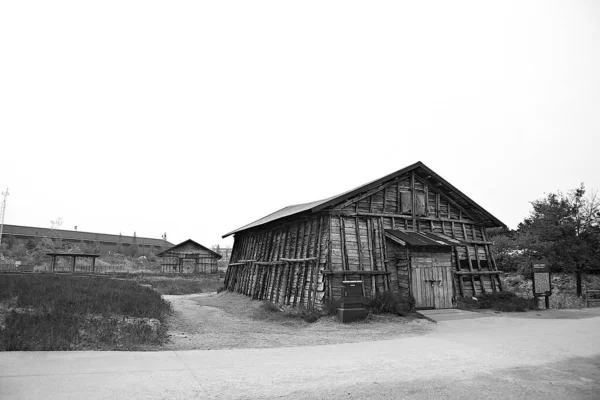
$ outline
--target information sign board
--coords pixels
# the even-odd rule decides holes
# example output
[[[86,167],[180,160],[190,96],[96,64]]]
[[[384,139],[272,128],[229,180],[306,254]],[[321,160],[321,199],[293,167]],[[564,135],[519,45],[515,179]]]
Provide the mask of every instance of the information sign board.
[[[532,260],[533,286],[534,296],[551,296],[551,278],[550,269],[548,264],[546,260]]]

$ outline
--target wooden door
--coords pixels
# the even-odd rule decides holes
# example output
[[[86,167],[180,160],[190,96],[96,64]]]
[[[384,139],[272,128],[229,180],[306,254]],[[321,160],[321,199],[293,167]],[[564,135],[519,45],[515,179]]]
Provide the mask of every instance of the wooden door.
[[[451,267],[445,266],[423,265],[419,265],[411,267],[411,284],[412,294],[415,299],[415,308],[432,308],[436,309],[453,308],[452,299],[453,294],[452,281],[452,272]]]

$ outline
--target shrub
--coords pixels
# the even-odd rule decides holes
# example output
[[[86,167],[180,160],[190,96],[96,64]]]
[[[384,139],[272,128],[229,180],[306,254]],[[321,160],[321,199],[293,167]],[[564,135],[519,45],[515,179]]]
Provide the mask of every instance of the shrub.
[[[465,309],[492,309],[496,311],[509,312],[522,312],[537,309],[537,301],[533,298],[528,299],[520,297],[511,292],[498,292],[496,293],[486,294],[479,296],[475,300],[472,298],[461,298],[458,302],[458,307]]]
[[[262,305],[261,306],[265,311],[272,312],[280,312],[281,310],[277,305],[270,301],[263,301]]]
[[[341,301],[336,299],[323,299],[323,313],[328,316],[333,316],[337,314],[337,309],[341,307]]]
[[[217,289],[217,293],[219,293],[223,292],[227,290],[225,286],[222,286]]]
[[[389,292],[379,292],[374,298],[368,299],[364,302],[364,306],[370,313],[377,314],[387,313],[404,316],[408,315],[411,309],[409,301],[401,298],[397,294]]]
[[[285,316],[289,318],[296,318],[304,320],[305,322],[312,323],[316,322],[321,316],[320,312],[314,309],[309,309],[303,306],[294,307],[289,309],[284,312]],[[278,306],[273,305],[276,307]]]

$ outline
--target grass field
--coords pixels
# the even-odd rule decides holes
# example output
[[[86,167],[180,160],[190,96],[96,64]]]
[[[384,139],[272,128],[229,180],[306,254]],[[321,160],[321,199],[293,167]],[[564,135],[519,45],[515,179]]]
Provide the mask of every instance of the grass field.
[[[218,288],[223,285],[223,278],[217,275],[203,274],[202,275],[178,276],[149,276],[147,275],[142,278],[136,278],[136,282],[143,284],[150,284],[158,293],[165,295],[179,295],[203,293],[216,292]]]
[[[171,310],[170,304],[164,301],[159,294],[134,282],[97,277],[83,277],[48,275],[2,275],[0,279],[0,350],[66,350],[89,349],[131,349],[146,345],[163,343],[166,339],[166,328],[164,323]]]

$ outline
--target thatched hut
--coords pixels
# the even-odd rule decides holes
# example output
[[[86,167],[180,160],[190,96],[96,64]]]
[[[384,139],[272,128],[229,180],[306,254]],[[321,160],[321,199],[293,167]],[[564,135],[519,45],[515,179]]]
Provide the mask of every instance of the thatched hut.
[[[420,161],[389,175],[328,199],[286,207],[267,216],[224,235],[235,235],[231,259],[225,278],[227,290],[243,293],[257,299],[268,299],[274,302],[320,308],[324,299],[337,299],[341,296],[342,280],[362,280],[365,298],[390,291],[414,303],[416,308],[450,308],[455,306],[457,296],[469,296],[502,291],[499,273],[491,253],[486,228],[500,227],[504,224]]]

